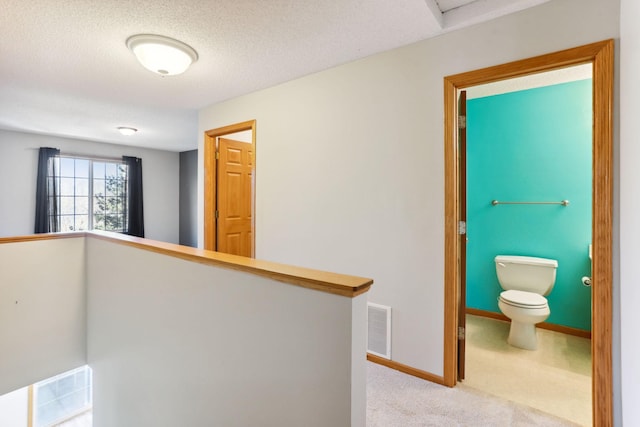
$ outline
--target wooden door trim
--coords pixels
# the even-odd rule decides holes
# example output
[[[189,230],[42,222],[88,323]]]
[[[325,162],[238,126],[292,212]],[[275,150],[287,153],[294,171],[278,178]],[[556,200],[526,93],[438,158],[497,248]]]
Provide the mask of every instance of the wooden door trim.
[[[215,250],[216,246],[216,237],[215,216],[216,194],[217,174],[215,158],[216,146],[216,138],[239,132],[250,130],[252,131],[252,143],[254,151],[254,183],[257,152],[256,147],[256,120],[250,120],[206,131],[204,137],[204,249],[209,250]],[[252,192],[252,252],[251,257],[255,258],[255,186]]]
[[[444,384],[450,386],[456,385],[457,329],[457,305],[459,273],[458,269],[459,243],[457,228],[459,202],[458,198],[457,123],[457,91],[471,86],[587,63],[593,63],[593,125],[592,240],[593,246],[592,313],[592,409],[594,426],[613,426],[612,341],[612,236],[613,208],[613,89],[614,43],[611,39],[587,45],[487,68],[445,77],[444,81],[445,169],[445,299],[444,338]]]
[[[457,373],[456,378],[462,381],[465,377],[466,328],[466,261],[467,257],[466,246],[467,237],[466,230],[463,235],[458,230],[459,248],[459,263],[458,298],[457,307],[458,311],[457,324],[458,328],[457,359]],[[467,187],[466,183],[467,173],[467,145],[466,122],[467,110],[466,106],[467,100],[466,93],[464,90],[459,92],[459,96],[456,97],[459,111],[458,118],[463,116],[465,122],[463,126],[458,125],[458,168],[459,176],[458,195],[459,221],[464,221],[466,229],[467,215]],[[463,332],[460,333],[461,327]]]

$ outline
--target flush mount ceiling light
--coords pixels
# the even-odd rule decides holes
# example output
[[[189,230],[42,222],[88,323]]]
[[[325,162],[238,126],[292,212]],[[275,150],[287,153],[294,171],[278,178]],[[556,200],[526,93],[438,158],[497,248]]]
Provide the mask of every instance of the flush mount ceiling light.
[[[123,135],[127,136],[135,134],[138,130],[136,128],[128,127],[118,127],[117,130]]]
[[[184,43],[174,39],[158,35],[146,34],[138,34],[128,38],[126,44],[144,67],[153,72],[163,75],[176,75],[185,72],[190,65],[198,59],[198,54],[194,49]]]

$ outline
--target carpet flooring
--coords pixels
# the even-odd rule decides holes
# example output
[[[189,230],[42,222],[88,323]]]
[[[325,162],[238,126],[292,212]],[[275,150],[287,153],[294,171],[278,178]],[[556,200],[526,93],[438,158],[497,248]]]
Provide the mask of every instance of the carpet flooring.
[[[450,388],[426,381],[371,362],[367,362],[367,427],[419,427],[433,426],[443,427],[456,426],[527,427],[531,426],[562,427],[578,425],[523,405],[470,388],[462,384]]]

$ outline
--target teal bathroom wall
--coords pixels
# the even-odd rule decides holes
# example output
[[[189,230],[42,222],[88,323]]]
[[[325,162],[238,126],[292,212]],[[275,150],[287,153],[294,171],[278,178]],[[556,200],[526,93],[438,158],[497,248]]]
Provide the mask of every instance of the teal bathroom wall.
[[[582,285],[581,276],[590,276],[591,266],[587,247],[591,243],[592,169],[592,80],[579,81],[469,100],[467,106],[467,189],[468,193],[467,300],[467,307],[499,313],[497,298],[501,290],[496,276],[494,259],[496,255],[520,255],[558,259],[556,284],[548,298],[551,314],[546,322],[586,330],[591,330],[591,289]],[[504,201],[571,201],[567,208],[560,205],[491,205],[493,199]]]

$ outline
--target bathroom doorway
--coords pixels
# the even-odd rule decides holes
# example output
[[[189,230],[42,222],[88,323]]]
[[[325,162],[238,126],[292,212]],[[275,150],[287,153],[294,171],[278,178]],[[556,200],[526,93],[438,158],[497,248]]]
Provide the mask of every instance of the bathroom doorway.
[[[445,77],[445,341],[444,374],[445,384],[452,386],[456,384],[460,370],[457,363],[460,349],[464,346],[465,331],[459,329],[460,323],[458,316],[464,308],[464,302],[461,298],[464,281],[461,276],[460,261],[461,246],[464,240],[460,238],[460,186],[460,167],[457,100],[459,92],[467,88],[521,76],[530,75],[582,64],[591,64],[593,72],[592,90],[593,96],[592,237],[593,241],[592,314],[592,409],[594,425],[612,425],[611,312],[612,269],[611,265],[612,235],[612,115],[611,109],[613,86],[613,40],[602,42],[489,68]]]

